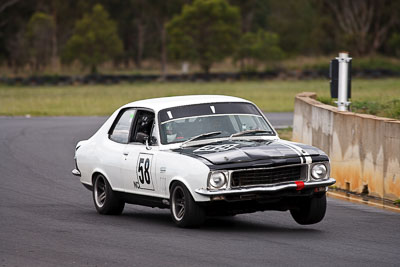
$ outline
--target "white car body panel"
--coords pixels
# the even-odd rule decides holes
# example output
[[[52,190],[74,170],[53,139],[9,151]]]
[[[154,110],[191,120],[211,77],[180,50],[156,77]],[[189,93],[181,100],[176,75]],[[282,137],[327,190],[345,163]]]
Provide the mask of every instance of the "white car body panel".
[[[84,185],[93,186],[92,181],[93,176],[97,171],[105,176],[114,191],[166,199],[170,199],[170,186],[172,182],[179,181],[185,185],[196,202],[205,202],[211,200],[211,195],[197,193],[207,191],[208,176],[211,170],[203,161],[191,156],[172,152],[171,150],[180,148],[180,143],[163,145],[160,141],[159,131],[158,112],[168,108],[190,105],[224,102],[237,102],[254,104],[249,101],[236,97],[209,95],[202,96],[191,96],[171,97],[137,101],[125,105],[115,111],[92,137],[87,140],[78,143],[75,155],[80,174],[80,180]],[[109,139],[108,133],[121,110],[128,108],[135,108],[151,110],[155,113],[153,133],[158,142],[150,147],[140,143],[134,143],[124,144],[115,142]],[[274,129],[275,136],[245,137],[248,141],[255,140],[280,140]],[[139,171],[140,166],[145,167],[146,161],[149,160],[148,173],[143,176]],[[192,146],[202,144],[204,140],[199,140],[191,142]],[[261,111],[257,108],[264,119],[270,124]],[[238,138],[233,137],[232,140],[243,140],[244,137]]]
[[[165,198],[169,198],[169,185],[174,181],[180,181],[186,185],[196,201],[207,201],[211,198],[195,193],[194,188],[206,188],[207,176],[209,172],[209,168],[204,164],[197,160],[186,156],[163,152],[175,148],[179,148],[180,144],[161,145],[160,143],[148,152],[143,144],[122,144],[111,141],[109,138],[104,138],[121,110],[128,108],[141,108],[153,110],[156,114],[160,110],[171,107],[204,103],[209,103],[211,98],[213,103],[224,102],[250,102],[240,98],[227,96],[209,95],[202,96],[185,96],[158,98],[138,101],[127,104],[116,110],[90,139],[82,141],[77,144],[79,148],[76,152],[76,157],[79,158],[79,168],[81,172],[81,176],[80,181],[84,184],[92,186],[92,182],[93,174],[97,172],[102,173],[108,180],[113,189],[117,191]],[[134,187],[134,182],[138,181],[136,175],[137,157],[141,153],[147,153],[154,154],[155,162],[153,162],[151,171],[154,185],[154,190],[148,190],[138,189]],[[158,118],[156,115],[154,132],[158,135]],[[166,173],[160,173],[160,168],[164,166],[168,166]],[[120,170],[118,166],[119,161],[127,161]],[[124,151],[129,152],[128,155],[124,155]],[[157,140],[161,140],[158,136]]]

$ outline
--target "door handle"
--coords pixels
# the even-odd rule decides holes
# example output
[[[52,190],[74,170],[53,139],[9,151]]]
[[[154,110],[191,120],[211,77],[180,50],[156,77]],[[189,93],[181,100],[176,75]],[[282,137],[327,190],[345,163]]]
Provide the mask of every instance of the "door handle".
[[[130,152],[123,152],[123,155],[127,156],[129,153]]]

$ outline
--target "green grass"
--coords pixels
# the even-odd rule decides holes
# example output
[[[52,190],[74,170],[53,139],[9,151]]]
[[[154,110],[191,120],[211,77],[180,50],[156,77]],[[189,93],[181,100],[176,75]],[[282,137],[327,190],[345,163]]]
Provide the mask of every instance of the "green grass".
[[[353,97],[351,100],[350,111],[357,113],[361,113],[396,119],[400,120],[400,90],[398,85],[395,85],[396,87],[393,95],[383,90],[378,91],[383,95],[377,97],[373,97],[372,95],[360,97]],[[332,98],[323,96],[318,96],[317,100],[321,102],[330,105],[335,106],[337,105]]]
[[[282,139],[291,141],[292,137],[293,129],[292,127],[287,127],[289,128],[277,129],[275,130],[277,131],[280,138]]]
[[[290,81],[272,80],[267,81],[220,82],[200,83],[140,83],[113,85],[52,86],[12,86],[0,85],[0,115],[22,115],[29,114],[34,116],[63,115],[70,116],[93,115],[109,115],[117,108],[124,104],[137,100],[165,96],[187,95],[198,94],[216,94],[237,96],[253,101],[263,110],[267,112],[274,112],[293,111],[294,105],[294,97],[297,93],[305,91],[316,92],[321,98],[329,98],[329,80]],[[384,102],[400,97],[400,79],[379,79],[375,80],[355,79],[352,85],[353,100],[373,101]]]
[[[351,106],[351,110],[352,112],[361,113],[371,114],[376,116],[392,118],[400,120],[400,97],[387,101],[383,102],[373,101],[354,101]]]

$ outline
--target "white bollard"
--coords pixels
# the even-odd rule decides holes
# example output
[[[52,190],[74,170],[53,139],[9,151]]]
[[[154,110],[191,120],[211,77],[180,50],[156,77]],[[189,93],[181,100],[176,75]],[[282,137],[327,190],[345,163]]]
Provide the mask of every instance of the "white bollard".
[[[335,58],[337,59],[339,64],[338,79],[338,99],[337,103],[339,112],[340,111],[348,111],[348,107],[350,103],[348,100],[348,65],[352,58],[350,58],[348,52],[339,52],[339,57]]]
[[[182,74],[187,75],[189,71],[189,63],[187,62],[183,62],[182,65]]]

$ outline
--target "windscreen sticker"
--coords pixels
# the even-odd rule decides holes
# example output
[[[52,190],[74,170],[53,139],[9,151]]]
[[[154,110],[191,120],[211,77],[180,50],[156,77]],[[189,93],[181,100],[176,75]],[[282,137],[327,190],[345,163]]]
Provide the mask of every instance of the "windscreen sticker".
[[[168,114],[169,119],[173,119],[173,117],[171,111],[167,111],[167,116]]]
[[[250,103],[234,102],[223,102],[219,103],[197,104],[190,105],[179,106],[166,109],[159,111],[159,121],[162,123],[174,119],[202,116],[208,115],[225,114],[243,114],[260,116],[261,115],[257,107]],[[211,106],[215,108],[211,108]]]

